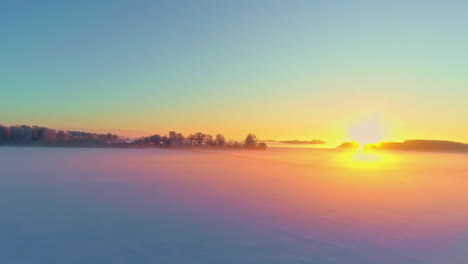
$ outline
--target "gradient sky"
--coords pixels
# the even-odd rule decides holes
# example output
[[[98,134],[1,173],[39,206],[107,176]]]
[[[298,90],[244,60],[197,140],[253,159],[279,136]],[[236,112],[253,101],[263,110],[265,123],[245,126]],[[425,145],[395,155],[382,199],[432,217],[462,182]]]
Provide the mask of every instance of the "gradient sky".
[[[321,139],[331,142],[346,140],[349,127],[356,121],[378,115],[386,129],[385,140],[400,140],[408,138],[444,139],[468,142],[468,1],[260,1],[256,0],[216,1],[49,1],[2,0],[0,4],[0,123],[7,125],[21,124],[38,125],[61,129],[109,130],[129,135],[144,135],[174,130],[186,133],[201,131],[224,134],[229,138],[240,139],[249,131],[264,139]]]

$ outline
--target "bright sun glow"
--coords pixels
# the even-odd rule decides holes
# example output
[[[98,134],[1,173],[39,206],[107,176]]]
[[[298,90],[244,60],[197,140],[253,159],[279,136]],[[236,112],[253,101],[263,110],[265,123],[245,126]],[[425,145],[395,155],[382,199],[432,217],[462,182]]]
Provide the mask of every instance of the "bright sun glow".
[[[371,143],[377,143],[383,140],[384,129],[378,117],[374,115],[374,117],[364,120],[360,121],[356,123],[350,128],[349,133],[349,137],[353,140],[357,141],[361,146]]]
[[[365,150],[354,150],[352,151],[347,151],[343,152],[337,157],[337,161],[340,165],[348,168],[357,169],[381,169],[379,170],[387,169],[393,166],[396,161],[396,157],[390,153],[369,151]]]

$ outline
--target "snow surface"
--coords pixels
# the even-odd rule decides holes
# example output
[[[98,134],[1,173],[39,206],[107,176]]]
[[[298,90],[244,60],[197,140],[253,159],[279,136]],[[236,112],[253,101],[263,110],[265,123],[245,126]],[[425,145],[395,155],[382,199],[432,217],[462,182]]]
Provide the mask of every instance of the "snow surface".
[[[267,151],[193,151],[141,149],[17,148],[0,147],[0,263],[68,263],[204,263],[344,263],[349,264],[384,263],[468,263],[468,154],[401,153],[382,154],[382,159],[355,159],[343,151],[326,149],[271,149]]]

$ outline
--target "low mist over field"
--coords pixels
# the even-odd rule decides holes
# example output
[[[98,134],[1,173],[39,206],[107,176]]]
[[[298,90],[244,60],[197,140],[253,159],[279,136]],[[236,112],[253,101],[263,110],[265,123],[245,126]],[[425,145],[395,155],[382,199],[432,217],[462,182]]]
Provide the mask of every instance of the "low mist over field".
[[[265,152],[233,150],[193,151],[150,149],[124,149],[24,148],[0,148],[1,172],[0,198],[2,233],[0,263],[34,263],[39,259],[44,263],[263,263],[348,263],[365,264],[444,263],[461,264],[467,261],[468,212],[466,193],[468,169],[467,156],[462,154],[404,153],[367,154],[331,149],[271,149]]]

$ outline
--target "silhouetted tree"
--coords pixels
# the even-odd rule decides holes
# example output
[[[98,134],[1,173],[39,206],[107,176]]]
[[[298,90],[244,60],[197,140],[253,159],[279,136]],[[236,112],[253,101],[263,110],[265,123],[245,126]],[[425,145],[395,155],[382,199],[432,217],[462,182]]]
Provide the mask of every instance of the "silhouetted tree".
[[[215,138],[216,145],[219,146],[225,146],[226,142],[225,137],[223,135],[219,134],[217,134]]]
[[[201,132],[197,132],[197,133],[193,135],[194,139],[196,145],[202,145],[204,143],[206,136],[206,135]]]
[[[9,141],[11,136],[10,127],[8,127],[0,125],[0,144],[5,142]]]
[[[244,146],[247,148],[255,148],[257,145],[257,139],[256,135],[249,133],[251,134],[248,134],[244,142]]]
[[[168,136],[162,136],[161,138],[162,146],[165,147],[169,147],[170,145],[170,140]]]
[[[116,140],[118,139],[118,135],[110,134],[112,133],[107,133],[104,137],[106,138],[104,139],[111,140]]]
[[[176,132],[174,131],[170,131],[169,134],[169,144],[170,146],[174,146],[177,145],[178,141],[178,137]]]
[[[184,134],[178,133],[177,134],[177,145],[179,146],[183,145],[185,138],[183,135]]]
[[[36,142],[40,139],[39,134],[39,127],[37,126],[33,126],[32,129],[32,141]]]
[[[242,144],[237,141],[229,140],[231,141],[229,141],[227,146],[230,148],[241,148],[242,146]]]
[[[23,138],[22,143],[28,144],[31,143],[32,139],[32,130],[30,126],[22,125],[21,128],[23,129],[23,133],[24,137]]]
[[[157,134],[152,136],[151,135],[150,139],[156,147],[160,147],[161,143],[161,136]]]
[[[56,135],[56,137],[57,143],[62,144],[64,144],[69,143],[70,139],[70,134],[68,132],[61,130],[59,130]]]
[[[190,145],[195,145],[195,136],[193,134],[189,134],[191,135],[187,136],[187,140],[191,141],[190,142]]]
[[[206,134],[205,137],[205,144],[209,146],[215,146],[215,141],[212,135],[208,134]]]
[[[10,127],[11,135],[11,141],[13,141],[15,143],[21,143],[24,137],[24,131],[22,127],[16,126],[12,126]]]
[[[37,133],[39,140],[40,141],[47,144],[54,142],[56,139],[56,132],[55,130],[44,127],[40,127],[37,132]]]

